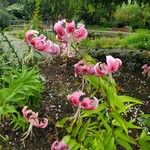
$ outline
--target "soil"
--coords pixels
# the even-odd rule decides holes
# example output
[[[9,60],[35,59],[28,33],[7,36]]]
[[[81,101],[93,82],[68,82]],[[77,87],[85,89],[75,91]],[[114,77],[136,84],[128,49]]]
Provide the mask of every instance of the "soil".
[[[42,95],[42,101],[41,108],[39,112],[40,116],[48,118],[49,122],[48,127],[44,128],[46,129],[41,129],[33,128],[34,137],[30,140],[30,138],[28,138],[25,142],[25,147],[26,145],[25,149],[20,141],[22,132],[20,131],[13,131],[9,120],[5,120],[0,130],[1,135],[10,137],[8,141],[2,141],[0,149],[11,149],[18,150],[22,149],[27,150],[50,150],[51,145],[57,138],[60,139],[63,137],[57,137],[62,134],[57,135],[58,133],[57,129],[55,128],[55,124],[58,120],[67,115],[71,115],[74,112],[72,107],[67,101],[66,96],[74,91],[76,91],[80,85],[80,83],[77,78],[76,79],[74,73],[73,69],[73,65],[79,60],[75,59],[68,59],[67,63],[63,62],[62,58],[57,58],[57,60],[54,60],[50,65],[46,64],[41,66],[41,70],[42,74],[43,74],[42,79],[45,83],[45,90]]]
[[[42,96],[42,103],[40,111],[40,115],[48,118],[49,122],[48,126],[44,129],[40,129],[34,128],[33,130],[34,136],[31,141],[29,137],[26,141],[26,147],[24,148],[20,141],[21,135],[21,131],[13,131],[11,126],[7,120],[0,129],[1,135],[10,137],[8,141],[3,141],[1,145],[0,149],[9,149],[18,150],[22,149],[27,150],[50,150],[51,145],[57,138],[61,139],[62,132],[61,134],[55,127],[55,123],[61,118],[67,115],[71,115],[74,111],[71,105],[67,102],[66,95],[74,91],[78,90],[80,84],[80,80],[74,76],[73,65],[79,60],[69,58],[67,62],[68,63],[64,63],[62,59],[58,58],[48,66],[47,64],[41,66],[41,70],[43,74],[42,78],[45,83],[45,90]],[[116,74],[114,76],[117,82],[122,90],[122,92],[127,94],[127,95],[135,97],[141,99],[145,104],[139,109],[146,113],[150,113],[150,81],[147,77],[143,77],[141,73],[142,70],[129,69],[129,65],[124,63],[124,67]],[[134,65],[130,61],[130,65]],[[105,56],[102,58],[104,60]]]

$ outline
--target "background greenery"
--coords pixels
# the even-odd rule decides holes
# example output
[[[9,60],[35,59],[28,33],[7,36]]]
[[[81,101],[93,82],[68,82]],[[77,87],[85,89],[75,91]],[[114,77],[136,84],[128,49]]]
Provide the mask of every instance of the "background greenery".
[[[83,20],[86,24],[91,25],[100,25],[105,27],[120,26],[124,26],[126,25],[131,26],[134,28],[150,28],[150,1],[144,0],[89,0],[41,0],[6,0],[0,0],[0,8],[3,12],[4,13],[0,13],[0,24],[4,19],[7,13],[12,15],[20,19],[30,20],[34,18],[35,19],[34,15],[35,16],[40,16],[41,20],[50,22],[56,21],[59,15],[62,15],[62,17],[70,19],[74,19],[77,21]],[[4,27],[1,24],[0,25],[0,26]]]

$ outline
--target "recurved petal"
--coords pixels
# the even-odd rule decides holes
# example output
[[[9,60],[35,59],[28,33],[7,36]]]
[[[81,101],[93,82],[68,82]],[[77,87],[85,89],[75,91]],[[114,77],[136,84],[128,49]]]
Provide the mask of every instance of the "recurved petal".
[[[66,33],[69,33],[67,34],[72,33],[73,34],[75,30],[75,22],[73,21],[71,22],[66,22]]]

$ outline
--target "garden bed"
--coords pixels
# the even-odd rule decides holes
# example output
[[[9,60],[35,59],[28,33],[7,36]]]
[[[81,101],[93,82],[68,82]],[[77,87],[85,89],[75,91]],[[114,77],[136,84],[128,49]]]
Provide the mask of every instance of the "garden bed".
[[[67,102],[66,95],[70,93],[79,89],[80,83],[78,78],[75,78],[74,74],[73,65],[79,60],[75,59],[68,59],[67,63],[62,61],[62,59],[58,58],[48,66],[47,64],[41,65],[41,71],[43,74],[42,79],[45,84],[45,90],[41,96],[42,102],[41,107],[39,113],[40,115],[48,118],[49,122],[48,128],[42,129],[33,128],[34,136],[31,141],[29,137],[26,141],[26,147],[24,148],[20,141],[22,132],[20,131],[13,131],[10,122],[7,118],[3,119],[4,123],[0,130],[2,136],[9,137],[9,139],[1,143],[1,149],[25,149],[32,150],[36,149],[36,150],[40,149],[49,150],[53,141],[54,141],[59,137],[61,140],[63,133],[58,131],[55,127],[55,123],[64,116],[72,114],[74,112],[71,105]],[[147,77],[143,77],[141,71],[142,73],[141,67],[144,63],[148,63],[149,59],[148,55],[144,54],[147,52],[138,52],[138,55],[134,52],[124,51],[120,53],[120,50],[102,50],[92,51],[91,49],[93,56],[103,62],[106,55],[111,54],[115,57],[121,58],[123,62],[123,67],[118,73],[114,74],[115,79],[119,86],[120,92],[134,97],[142,100],[144,104],[142,107],[137,107],[137,113],[142,111],[145,113],[150,113],[150,81]],[[130,117],[134,117],[135,108],[132,114]],[[146,55],[148,58],[146,59],[145,58]]]

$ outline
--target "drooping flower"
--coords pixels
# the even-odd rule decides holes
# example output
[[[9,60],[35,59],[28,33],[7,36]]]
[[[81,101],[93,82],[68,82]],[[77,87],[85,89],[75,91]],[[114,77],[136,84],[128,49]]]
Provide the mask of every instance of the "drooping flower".
[[[62,139],[59,143],[59,141],[56,141],[52,144],[51,149],[52,150],[69,150],[69,146],[66,144],[65,143]]]
[[[39,52],[50,53],[48,54],[55,55],[59,55],[60,53],[60,48],[58,44],[56,44],[52,43],[52,41],[45,39],[47,38],[43,35],[39,35],[38,37],[39,32],[35,30],[30,30],[26,32],[25,36],[25,40],[27,43],[28,44],[38,51]]]
[[[45,128],[47,126],[48,122],[49,121],[45,118],[44,118],[42,119],[44,120],[39,122],[38,116],[38,112],[36,112],[36,113],[29,109],[30,110],[26,109],[29,107],[25,106],[22,110],[23,115],[26,120],[27,121],[34,126],[38,128]]]
[[[30,123],[28,130],[24,133],[23,134],[21,140],[22,141],[24,146],[25,146],[24,141],[31,133],[31,137],[33,133],[32,129],[34,125],[36,127],[39,128],[45,128],[48,124],[48,120],[47,118],[43,118],[43,120],[41,121],[39,121],[38,116],[38,112],[36,112],[36,113],[29,109],[26,109],[29,107],[25,106],[22,110],[23,115],[26,120],[26,121]]]
[[[43,36],[38,36],[40,37],[34,37],[31,41],[31,45],[38,51],[42,52],[46,52],[49,48],[51,46],[52,42],[46,41],[45,37],[44,39]]]
[[[72,105],[77,106],[81,103],[80,101],[80,97],[86,94],[81,91],[77,91],[73,93],[68,95],[67,98]]]
[[[108,68],[106,64],[104,63],[97,63],[94,67],[95,74],[99,76],[103,76],[108,74]]]
[[[79,42],[80,41],[86,38],[88,34],[86,28],[85,30],[85,26],[83,25],[80,26],[82,27],[77,28],[74,33],[74,39]]]
[[[120,59],[112,57],[111,55],[107,56],[106,55],[106,59],[108,70],[108,72],[111,73],[118,71],[119,69],[122,65],[122,61]]]
[[[93,110],[97,109],[98,105],[98,99],[94,97],[95,98],[91,99],[87,97],[85,97],[81,103],[80,105],[82,109],[89,110]]]
[[[95,74],[94,67],[93,66],[89,64],[85,64],[84,61],[80,60],[82,61],[80,61],[74,65],[75,75],[75,76],[86,75],[84,74],[90,75],[94,75]]]
[[[48,49],[46,51],[52,55],[56,55],[55,56],[59,55],[61,51],[60,52],[60,48],[58,44],[51,44],[49,48],[48,46]]]
[[[106,63],[108,64],[102,63],[98,63],[94,66],[95,74],[99,76],[107,75],[115,72],[119,70],[119,69],[122,65],[122,61],[120,59],[112,57],[111,55],[107,56],[106,57]]]
[[[144,64],[142,67],[143,71],[142,74],[145,76],[147,74],[149,78],[150,76],[150,66],[147,65],[149,64]]]
[[[98,99],[94,97],[93,99],[87,98],[89,97],[84,97],[85,93],[84,93],[81,91],[77,91],[67,96],[67,98],[72,105],[77,106],[83,109],[88,110],[93,110],[97,108],[98,106]]]
[[[35,36],[36,38],[39,33],[38,31],[34,30],[30,30],[26,32],[25,36],[25,40],[28,44],[32,44],[31,43],[32,40]]]

